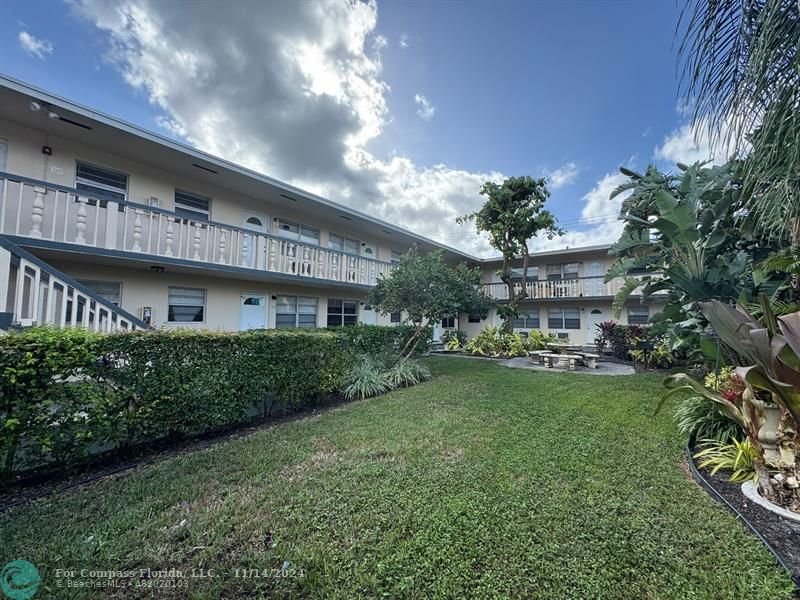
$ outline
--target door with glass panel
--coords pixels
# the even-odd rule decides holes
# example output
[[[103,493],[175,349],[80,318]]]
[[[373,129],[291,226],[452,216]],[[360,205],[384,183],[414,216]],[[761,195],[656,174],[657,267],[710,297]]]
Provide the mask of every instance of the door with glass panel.
[[[258,235],[246,235],[244,242],[246,245],[246,249],[243,253],[243,258],[244,266],[256,269],[260,268],[264,268],[267,248],[266,238]],[[249,211],[243,211],[243,228],[254,232],[267,234],[269,219],[267,215]]]
[[[267,307],[266,296],[261,294],[242,294],[240,297],[240,330],[263,329],[267,327]]]

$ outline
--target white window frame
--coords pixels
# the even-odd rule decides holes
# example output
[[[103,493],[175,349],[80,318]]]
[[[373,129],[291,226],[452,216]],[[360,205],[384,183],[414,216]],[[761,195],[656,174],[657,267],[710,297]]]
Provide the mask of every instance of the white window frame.
[[[330,233],[329,236],[329,241],[328,245],[329,249],[347,254],[358,255],[360,251],[361,243],[359,240],[338,234]],[[337,238],[340,240],[339,249],[333,247],[333,238]],[[348,241],[355,248],[352,250],[346,250]]]
[[[116,306],[122,306],[122,282],[118,281],[96,280],[77,279],[78,282],[91,289],[98,295],[105,299],[108,302]],[[103,286],[116,286],[118,289],[117,293],[118,301],[116,302],[112,301],[97,288]]]
[[[548,329],[561,330],[579,330],[581,327],[581,313],[580,308],[570,307],[548,307]],[[567,326],[567,311],[577,311],[577,326]],[[560,319],[560,326],[554,327],[551,324],[551,312],[559,310],[561,314]],[[570,321],[575,321],[575,316],[569,318]]]
[[[168,290],[167,307],[167,317],[168,323],[176,323],[180,324],[195,323],[205,323],[207,318],[207,289],[182,286],[169,286]],[[173,290],[179,290],[202,291],[203,295],[203,301],[201,306],[202,310],[202,319],[198,321],[194,320],[190,321],[182,320],[174,320],[170,318],[170,306],[188,306],[195,307],[200,305],[194,304],[176,304],[171,301]]]
[[[286,219],[281,218],[277,218],[277,230],[276,234],[280,237],[291,240],[310,245],[315,245],[319,246],[320,242],[320,230],[315,228]],[[306,241],[303,237],[303,230],[316,233],[315,241]],[[283,228],[285,226],[298,228],[296,232]]]
[[[199,222],[209,221],[211,216],[211,210],[212,198],[208,196],[180,188],[175,188],[173,197],[174,203],[174,212],[180,217],[192,221],[201,221]],[[204,209],[185,205],[180,205],[178,197],[179,193],[192,200],[206,202],[208,208]]]
[[[579,278],[580,269],[580,265],[577,261],[568,263],[548,264],[545,268],[547,280],[552,281],[573,280]],[[574,266],[574,270],[569,270],[567,269]]]
[[[79,185],[90,187],[96,189],[95,195],[100,196],[104,200],[122,203],[126,203],[128,196],[128,190],[130,183],[130,178],[129,174],[111,168],[96,164],[83,160],[77,159],[75,171],[75,188],[80,189]],[[124,191],[117,187],[88,179],[80,176],[79,171],[80,165],[84,165],[92,168],[106,171],[121,176],[125,176],[125,187]],[[115,196],[120,194],[124,197],[121,199]],[[90,193],[95,190],[81,190]],[[110,196],[103,197],[105,191]]]
[[[287,328],[308,328],[310,329],[319,327],[318,320],[319,302],[319,298],[307,296],[287,295],[278,295],[276,301],[276,306],[275,327],[280,329]],[[314,300],[315,309],[314,313],[299,313],[300,298],[308,300]],[[294,312],[280,312],[281,298],[289,298],[294,299]],[[279,316],[284,315],[289,315],[294,314],[294,324],[290,327],[279,325]],[[299,324],[301,315],[314,315],[314,327],[302,326]]]
[[[537,306],[536,308],[527,309],[519,311],[518,316],[514,321],[514,329],[539,329],[541,325],[541,319],[540,310]],[[535,317],[535,326],[532,322]],[[522,324],[517,323],[521,320]]]
[[[340,298],[327,298],[326,327],[357,325],[358,322],[358,314],[359,302],[355,300]],[[338,312],[331,312],[331,307],[330,305],[332,301],[335,302],[340,302],[343,304]],[[353,304],[355,308],[355,313],[345,313],[345,304]],[[335,316],[339,318],[340,322],[331,326],[330,320],[331,316]],[[345,317],[352,317],[352,323],[345,323]]]
[[[635,306],[627,307],[627,317],[629,325],[645,325],[648,323],[650,316],[650,307],[646,305],[642,306]],[[637,311],[641,314],[637,314],[639,315],[632,314],[632,311],[636,312]],[[644,321],[639,320],[642,317],[644,317]],[[635,318],[632,322],[631,318],[632,316]]]
[[[539,277],[539,269],[538,265],[533,265],[528,267],[527,281],[537,281]],[[523,267],[519,267],[517,268],[511,268],[511,280],[521,282],[523,273]]]

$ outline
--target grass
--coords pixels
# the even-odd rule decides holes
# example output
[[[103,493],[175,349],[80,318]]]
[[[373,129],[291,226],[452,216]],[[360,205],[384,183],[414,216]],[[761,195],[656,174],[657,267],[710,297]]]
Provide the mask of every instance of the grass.
[[[160,597],[217,598],[301,597],[322,598],[392,597],[425,598],[494,597],[648,599],[788,599],[792,583],[767,552],[730,514],[713,503],[683,472],[683,441],[667,415],[651,416],[661,389],[657,376],[603,377],[521,371],[478,360],[440,358],[427,361],[436,378],[432,381],[161,462],[0,516],[0,560],[25,558],[40,567],[46,597],[91,598],[114,594],[119,598]],[[187,577],[171,588],[68,589],[56,569],[84,569],[197,569],[213,569],[215,577]],[[289,560],[288,577],[236,577],[236,571],[277,569]]]

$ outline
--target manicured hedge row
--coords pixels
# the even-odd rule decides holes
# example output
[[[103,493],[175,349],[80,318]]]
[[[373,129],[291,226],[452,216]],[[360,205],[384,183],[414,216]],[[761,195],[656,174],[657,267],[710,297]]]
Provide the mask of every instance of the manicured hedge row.
[[[355,326],[328,330],[275,330],[229,334],[184,330],[103,335],[80,329],[34,328],[0,337],[0,479],[7,479],[12,473],[50,463],[61,465],[78,462],[92,452],[119,449],[164,438],[186,436],[245,421],[256,414],[277,410],[289,412],[338,392],[349,361],[361,354],[380,354],[401,346],[411,333],[408,327]]]

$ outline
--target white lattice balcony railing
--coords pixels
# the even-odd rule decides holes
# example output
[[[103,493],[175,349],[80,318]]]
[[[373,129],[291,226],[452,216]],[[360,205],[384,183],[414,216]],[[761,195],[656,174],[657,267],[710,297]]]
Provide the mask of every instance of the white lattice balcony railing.
[[[94,196],[83,191],[28,178],[0,172],[0,234],[45,240],[61,243],[209,264],[251,269],[288,275],[370,286],[376,285],[379,275],[389,275],[390,263],[298,242],[211,221],[196,221],[184,218],[170,211],[130,202],[119,202]]]

